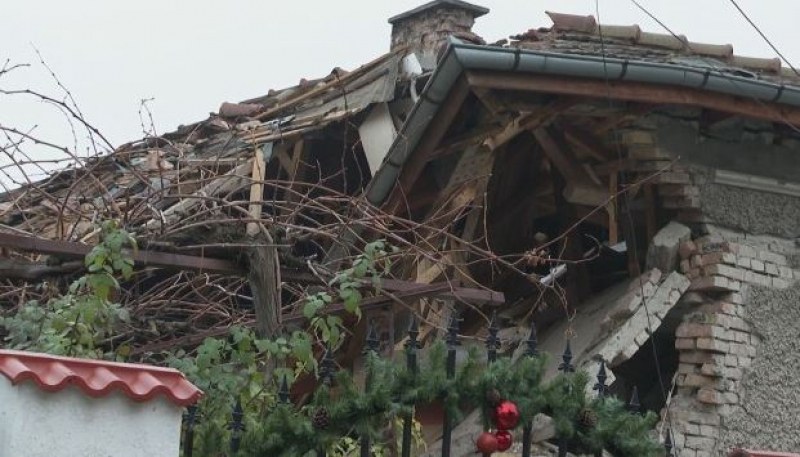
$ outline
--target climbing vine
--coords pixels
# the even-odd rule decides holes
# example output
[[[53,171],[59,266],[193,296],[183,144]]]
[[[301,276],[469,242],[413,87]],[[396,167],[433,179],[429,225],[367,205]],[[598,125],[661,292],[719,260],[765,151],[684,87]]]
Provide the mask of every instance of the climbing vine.
[[[101,224],[100,241],[85,257],[86,273],[71,284],[65,294],[43,303],[32,301],[22,304],[14,315],[0,319],[0,324],[5,329],[7,346],[16,349],[43,352],[52,354],[92,358],[125,359],[131,348],[125,344],[114,348],[113,340],[118,324],[129,321],[129,311],[112,301],[113,292],[119,287],[118,278],[129,279],[133,272],[133,260],[125,253],[125,248],[136,249],[136,240],[113,220]]]

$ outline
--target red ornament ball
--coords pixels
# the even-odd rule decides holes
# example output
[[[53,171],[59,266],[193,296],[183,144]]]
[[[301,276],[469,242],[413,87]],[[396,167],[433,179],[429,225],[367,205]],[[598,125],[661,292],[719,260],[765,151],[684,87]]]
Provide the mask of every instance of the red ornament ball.
[[[509,431],[505,430],[498,430],[495,435],[497,442],[497,450],[501,452],[508,450],[511,446],[513,442],[513,435]]]
[[[481,434],[476,443],[477,450],[483,454],[490,454],[496,452],[498,449],[498,441],[497,437],[493,433],[485,432]]]
[[[520,418],[520,414],[516,404],[510,401],[503,401],[494,409],[494,421],[498,430],[510,430],[515,428],[519,422]]]

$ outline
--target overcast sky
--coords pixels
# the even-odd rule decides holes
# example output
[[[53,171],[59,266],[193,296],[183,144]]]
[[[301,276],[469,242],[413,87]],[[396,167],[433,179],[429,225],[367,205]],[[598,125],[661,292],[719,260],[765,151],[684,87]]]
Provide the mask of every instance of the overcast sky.
[[[351,70],[388,50],[390,28],[386,18],[422,4],[424,0],[297,0],[293,1],[245,0],[48,0],[5,0],[0,15],[0,60],[34,65],[0,79],[3,89],[30,87],[55,95],[59,92],[39,63],[33,47],[38,48],[63,83],[71,90],[87,117],[116,144],[142,137],[138,106],[142,99],[153,99],[150,105],[158,132],[173,130],[177,125],[203,119],[224,101],[237,101],[265,94],[268,90],[296,84],[303,77],[313,78],[326,75],[336,65]],[[775,54],[727,0],[639,0],[647,8],[673,30],[699,42],[732,43],[737,54],[770,57]],[[485,0],[475,2],[491,9],[491,13],[479,19],[474,30],[489,42],[535,27],[551,25],[544,10],[595,15],[595,0]],[[797,34],[800,0],[738,0],[740,4],[791,62],[800,64],[800,41]],[[47,107],[28,98],[0,96],[0,124],[28,129],[36,125],[38,133],[60,142],[69,140],[67,125]],[[629,0],[600,0],[600,16],[603,23],[640,25],[645,31],[664,32]]]

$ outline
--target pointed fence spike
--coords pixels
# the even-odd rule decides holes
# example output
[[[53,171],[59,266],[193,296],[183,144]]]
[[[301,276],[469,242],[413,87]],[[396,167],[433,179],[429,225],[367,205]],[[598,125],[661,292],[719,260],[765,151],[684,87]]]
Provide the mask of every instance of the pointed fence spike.
[[[330,345],[327,345],[326,349],[321,362],[320,371],[320,376],[324,384],[330,386],[333,380],[335,366],[335,362]]]
[[[538,343],[536,327],[535,322],[532,321],[529,336],[526,342],[527,347],[526,352],[527,356],[533,357],[538,356]]]
[[[634,386],[632,394],[628,406],[629,411],[633,413],[640,413],[641,406],[639,398],[638,387]]]
[[[572,373],[576,370],[572,364],[573,355],[571,348],[570,340],[567,340],[566,346],[563,354],[562,355],[562,363],[559,365],[558,370],[564,373]]]
[[[600,366],[596,377],[597,381],[593,388],[593,390],[597,391],[600,398],[605,397],[608,387],[606,384],[607,378],[607,374],[604,360],[600,360]]]
[[[452,314],[449,322],[446,340],[448,347],[455,347],[459,345],[458,341],[458,337],[459,325],[461,320],[458,312],[454,310]]]
[[[666,452],[666,457],[673,457],[673,449],[672,432],[670,428],[666,428],[666,435],[664,443],[664,447]]]
[[[240,400],[237,399],[232,412],[232,421],[230,425],[231,435],[231,441],[230,445],[232,453],[235,455],[239,450],[241,439],[241,434],[244,429],[243,421],[243,412]]]
[[[418,323],[416,317],[412,315],[411,320],[409,326],[408,333],[409,339],[407,340],[405,345],[407,349],[419,349],[419,343],[418,339],[419,335],[419,328]]]
[[[278,394],[280,402],[284,404],[288,404],[290,400],[290,394],[288,384],[287,376],[285,374],[282,379]]]
[[[497,352],[500,347],[500,340],[498,336],[499,328],[497,321],[497,315],[496,310],[493,311],[488,329],[488,336],[485,343],[486,345],[488,357],[490,363],[495,361],[497,357]]]
[[[369,323],[369,329],[368,334],[366,340],[366,352],[378,352],[380,344],[380,340],[377,334],[376,327],[373,323]]]

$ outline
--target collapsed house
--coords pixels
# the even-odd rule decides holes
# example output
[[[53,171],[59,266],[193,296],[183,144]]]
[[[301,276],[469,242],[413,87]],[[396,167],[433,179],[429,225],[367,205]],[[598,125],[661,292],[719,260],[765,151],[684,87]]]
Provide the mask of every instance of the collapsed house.
[[[488,9],[453,0],[437,0],[392,18],[391,52],[353,71],[335,70],[328,76],[240,103],[225,103],[207,119],[166,134],[123,145],[111,154],[0,196],[1,296],[4,308],[55,293],[61,279],[82,269],[78,259],[97,236],[96,221],[115,217],[143,243],[136,259],[142,268],[118,297],[138,322],[125,337],[139,354],[195,344],[236,324],[255,325],[266,335],[303,322],[298,303],[306,288],[318,286],[366,240],[384,237],[404,249],[385,285],[392,296],[368,297],[370,319],[381,323],[388,353],[403,346],[402,331],[412,310],[423,319],[422,340],[433,338],[456,307],[464,313],[463,334],[481,339],[480,324],[494,309],[503,325],[504,348],[512,353],[534,321],[542,349],[557,355],[569,339],[578,367],[595,370],[600,359],[610,367],[613,393],[627,398],[636,386],[643,404],[672,428],[681,457],[725,455],[732,446],[797,449],[800,359],[797,352],[800,206],[800,76],[778,60],[736,56],[732,46],[697,43],[681,36],[643,31],[638,25],[599,25],[594,17],[548,13],[554,24],[487,45],[471,28]],[[474,423],[468,418],[453,432],[463,454],[473,451]],[[365,325],[355,325],[343,365],[356,366]]]

